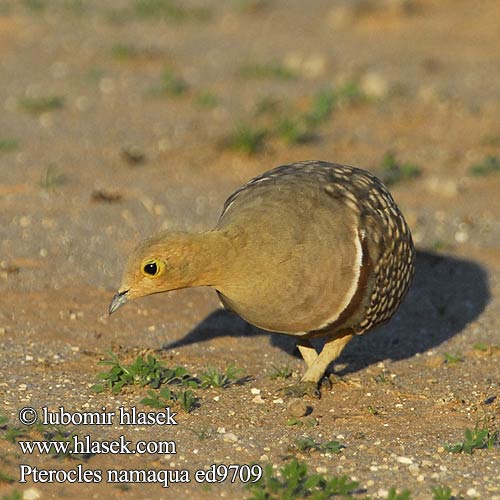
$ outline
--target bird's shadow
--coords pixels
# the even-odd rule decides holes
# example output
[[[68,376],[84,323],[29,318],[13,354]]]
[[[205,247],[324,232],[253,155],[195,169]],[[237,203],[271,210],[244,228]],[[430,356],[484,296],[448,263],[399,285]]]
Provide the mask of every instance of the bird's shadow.
[[[386,359],[397,360],[405,359],[429,350],[441,344],[463,330],[465,326],[480,315],[490,300],[490,293],[486,271],[478,263],[452,256],[426,251],[418,251],[417,255],[415,276],[407,297],[395,316],[386,324],[367,334],[354,338],[348,345],[338,361],[345,365],[340,374],[352,372]],[[163,349],[171,349],[223,336],[251,337],[258,335],[268,335],[271,343],[290,354],[299,355],[295,347],[295,339],[289,336],[265,332],[245,322],[236,315],[219,308],[209,315],[183,338],[163,346]]]

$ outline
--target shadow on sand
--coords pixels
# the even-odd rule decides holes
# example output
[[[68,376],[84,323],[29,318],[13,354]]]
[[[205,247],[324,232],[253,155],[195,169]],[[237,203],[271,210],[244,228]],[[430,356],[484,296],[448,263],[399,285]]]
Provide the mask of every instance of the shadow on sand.
[[[418,251],[415,277],[411,288],[403,304],[396,315],[386,324],[366,334],[354,338],[348,345],[338,361],[347,365],[340,374],[352,372],[385,359],[398,360],[405,359],[434,348],[463,330],[465,326],[479,316],[489,301],[490,297],[487,275],[484,269],[475,262],[441,254],[425,251]],[[163,349],[171,349],[221,336],[251,337],[257,335],[268,335],[272,344],[291,354],[299,355],[295,347],[295,338],[288,336],[266,332],[250,325],[232,313],[219,309],[208,316],[183,338],[163,346]]]

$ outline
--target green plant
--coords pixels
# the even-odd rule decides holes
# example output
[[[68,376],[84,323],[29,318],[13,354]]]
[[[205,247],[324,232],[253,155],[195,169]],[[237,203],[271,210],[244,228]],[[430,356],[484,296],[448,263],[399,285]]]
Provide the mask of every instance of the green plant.
[[[292,371],[290,367],[289,363],[286,364],[280,367],[276,366],[277,365],[272,365],[272,371],[270,375],[270,379],[275,379],[280,378],[285,379],[289,378],[292,374]]]
[[[267,63],[259,63],[243,65],[239,71],[239,75],[245,78],[275,78],[285,80],[296,79],[296,74],[291,69],[278,62],[271,62]]]
[[[388,495],[387,500],[410,500],[410,495],[411,495],[410,491],[404,489],[401,493],[397,493],[397,490],[393,487],[391,487]]]
[[[44,112],[52,111],[63,108],[64,104],[64,99],[59,96],[49,96],[45,97],[24,97],[19,99],[18,104],[20,108],[27,112],[34,114],[40,114]]]
[[[330,88],[320,91],[314,95],[312,101],[310,109],[306,115],[306,120],[310,126],[317,126],[329,119],[337,103],[337,97],[335,91]]]
[[[347,476],[333,477],[328,477],[318,474],[309,474],[307,465],[294,459],[279,470],[279,477],[275,476],[271,465],[266,465],[262,478],[257,482],[247,486],[252,495],[246,500],[265,500],[277,499],[288,500],[304,498],[310,498],[316,500],[325,500],[335,496],[343,498],[353,498],[357,491],[359,483],[351,480]]]
[[[174,399],[172,391],[166,387],[162,387],[158,393],[153,390],[147,390],[148,397],[143,398],[140,402],[145,405],[150,406],[154,408],[163,408],[169,405],[170,403]]]
[[[269,135],[267,130],[263,128],[256,128],[246,125],[239,125],[232,134],[230,134],[224,142],[224,145],[230,149],[237,150],[249,155],[255,154],[262,149],[265,140]]]
[[[313,417],[297,418],[299,417],[291,417],[287,420],[286,425],[289,426],[296,426],[301,427],[303,426],[309,428],[315,427],[318,424],[315,418]]]
[[[184,411],[188,413],[192,411],[196,407],[198,399],[194,394],[193,390],[180,391],[176,396],[176,401]]]
[[[314,132],[314,128],[310,126],[310,125],[303,115],[296,117],[284,117],[278,122],[275,128],[275,134],[287,142],[293,144],[297,144],[309,142],[313,140],[315,136]]]
[[[432,487],[431,490],[433,494],[433,500],[452,500],[453,497],[451,488],[443,486],[438,486],[436,487]]]
[[[156,19],[182,21],[193,19],[203,20],[210,17],[210,10],[206,7],[191,8],[183,5],[183,2],[176,2],[172,0],[134,0],[133,12],[137,17]]]
[[[463,356],[460,354],[452,354],[444,352],[443,355],[444,358],[446,363],[449,364],[454,364],[463,361]]]
[[[38,13],[42,12],[46,9],[47,5],[46,0],[23,0],[23,5],[28,9],[34,12]]]
[[[477,164],[470,167],[471,173],[475,176],[482,176],[487,175],[493,173],[500,173],[500,159],[494,156],[490,155],[485,158],[482,163]]]
[[[381,178],[384,183],[389,186],[400,182],[418,177],[422,174],[421,168],[414,164],[409,162],[403,163],[398,161],[393,153],[387,152],[383,158],[380,166],[381,172]]]
[[[210,109],[216,107],[218,104],[218,97],[213,93],[208,91],[204,91],[197,95],[195,101],[196,105],[201,108]]]
[[[50,190],[65,183],[66,181],[66,176],[61,172],[59,170],[54,164],[50,164],[42,175],[40,181],[40,185],[43,189]]]
[[[0,470],[0,483],[12,483],[16,481],[16,478],[6,473],[5,473]]]
[[[189,87],[186,81],[182,78],[175,75],[173,71],[169,68],[165,68],[162,73],[160,80],[160,84],[152,89],[151,92],[154,95],[158,96],[162,96],[166,95],[174,97],[179,97],[183,95],[188,91]]]
[[[17,149],[19,144],[17,140],[12,138],[0,138],[0,152],[8,152],[13,151]]]
[[[112,56],[117,59],[122,60],[126,60],[133,59],[137,57],[139,53],[138,49],[134,46],[130,44],[124,44],[120,43],[113,45],[111,50]]]
[[[148,385],[155,389],[159,388],[162,384],[175,384],[190,387],[197,387],[198,383],[187,371],[184,367],[178,366],[174,368],[167,368],[161,361],[150,355],[145,358],[139,355],[132,364],[128,365],[123,364],[113,352],[109,351],[108,354],[111,358],[98,363],[102,365],[110,366],[109,371],[98,373],[97,378],[103,382],[95,384],[91,389],[95,392],[102,392],[106,389],[109,389],[116,393],[120,391],[125,385],[137,385],[144,386]]]
[[[8,494],[2,495],[1,499],[4,500],[22,500],[23,498],[23,493],[16,489],[13,489],[10,494]]]
[[[200,376],[201,385],[203,388],[214,387],[220,387],[224,388],[239,381],[243,373],[243,369],[236,368],[232,363],[222,372],[218,371],[216,367],[209,365],[206,370]]]
[[[333,453],[337,454],[340,453],[343,448],[346,448],[346,446],[335,440],[329,441],[325,443],[320,443],[316,442],[313,438],[300,438],[295,443],[295,447],[298,451],[305,452],[316,451]]]
[[[477,423],[474,430],[467,428],[464,433],[464,440],[455,444],[444,444],[444,450],[454,453],[462,453],[472,454],[477,449],[492,449],[495,445],[498,439],[499,435],[498,431],[491,432],[488,428],[484,427],[480,428]]]

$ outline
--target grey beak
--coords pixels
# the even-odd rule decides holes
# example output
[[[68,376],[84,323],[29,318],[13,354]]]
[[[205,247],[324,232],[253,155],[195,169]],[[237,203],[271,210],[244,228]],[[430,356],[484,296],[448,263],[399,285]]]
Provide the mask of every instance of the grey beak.
[[[117,292],[113,297],[113,298],[109,307],[109,312],[110,316],[113,313],[122,306],[128,301],[128,297],[127,296],[128,290],[126,290],[121,292]]]

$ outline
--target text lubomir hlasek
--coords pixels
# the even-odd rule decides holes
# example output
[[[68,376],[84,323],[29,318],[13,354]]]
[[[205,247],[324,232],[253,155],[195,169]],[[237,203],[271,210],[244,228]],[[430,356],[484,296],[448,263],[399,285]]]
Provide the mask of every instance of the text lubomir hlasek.
[[[157,412],[147,412],[139,411],[134,407],[127,409],[121,406],[118,410],[118,413],[114,411],[107,411],[104,406],[100,412],[67,412],[62,405],[57,411],[51,411],[46,407],[42,407],[42,425],[112,425],[116,423],[120,425],[177,425],[175,418],[178,412],[172,412],[170,407],[165,407],[165,411]],[[115,422],[115,417],[118,417],[119,422]]]

